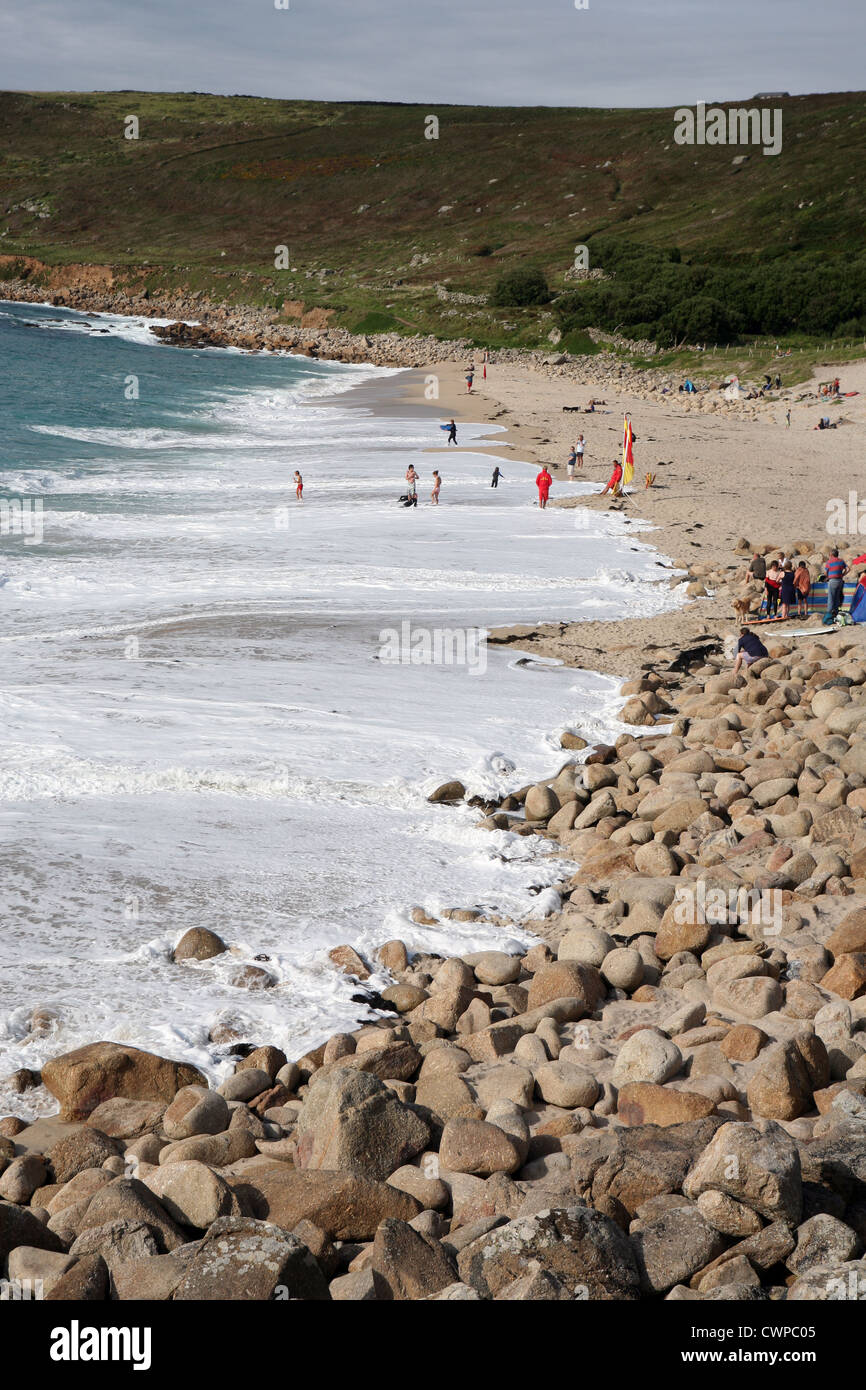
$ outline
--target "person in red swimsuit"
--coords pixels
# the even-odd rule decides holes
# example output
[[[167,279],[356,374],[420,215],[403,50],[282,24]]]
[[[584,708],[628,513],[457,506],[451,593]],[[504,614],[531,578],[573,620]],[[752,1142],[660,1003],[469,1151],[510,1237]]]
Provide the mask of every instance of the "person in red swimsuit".
[[[538,489],[539,499],[538,505],[542,509],[546,508],[550,487],[552,483],[552,476],[544,465],[536,478],[536,484]]]
[[[301,501],[303,496],[303,481],[302,476],[297,469],[294,473],[294,477],[296,484],[296,495],[298,500]]]
[[[603,496],[610,492],[614,495],[618,495],[623,474],[622,464],[618,460],[614,460],[613,471],[609,480],[601,495]]]

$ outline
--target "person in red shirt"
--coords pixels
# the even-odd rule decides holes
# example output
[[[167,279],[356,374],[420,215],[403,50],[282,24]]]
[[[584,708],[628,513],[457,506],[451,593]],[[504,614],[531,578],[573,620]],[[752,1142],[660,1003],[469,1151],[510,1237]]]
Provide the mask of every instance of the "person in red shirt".
[[[782,566],[778,560],[774,559],[768,568],[765,579],[766,609],[767,618],[777,616],[779,603],[783,572]]]
[[[538,489],[539,499],[538,505],[541,509],[545,509],[548,501],[550,487],[552,483],[552,477],[544,464],[536,479],[536,484]]]
[[[610,492],[614,495],[618,495],[620,488],[623,472],[622,463],[618,460],[614,460],[613,471],[610,478],[601,495],[603,496]]]

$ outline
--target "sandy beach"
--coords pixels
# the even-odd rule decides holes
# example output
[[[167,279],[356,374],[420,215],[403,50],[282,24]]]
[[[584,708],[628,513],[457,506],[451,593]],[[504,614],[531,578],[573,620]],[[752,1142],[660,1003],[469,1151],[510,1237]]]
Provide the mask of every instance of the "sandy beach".
[[[845,498],[857,487],[866,417],[866,362],[844,368],[842,389],[861,393],[831,410],[833,419],[846,421],[834,430],[814,431],[818,418],[829,411],[809,392],[831,369],[769,401],[744,402],[727,414],[704,413],[693,398],[644,392],[639,396],[607,387],[601,393],[606,403],[591,414],[567,412],[564,406],[584,406],[600,391],[528,366],[490,363],[486,381],[477,373],[469,396],[462,366],[438,363],[395,379],[404,409],[445,419],[488,422],[507,432],[492,437],[488,453],[507,461],[510,456],[548,467],[554,478],[552,505],[607,509],[611,499],[570,496],[565,459],[580,432],[586,439],[585,463],[575,477],[604,487],[621,447],[623,415],[629,411],[636,436],[634,488],[623,511],[654,528],[639,537],[655,546],[681,571],[736,565],[744,577],[750,555],[734,555],[738,541],[786,551],[803,538],[839,545],[842,554],[861,553],[863,537],[831,535],[825,531],[830,498]],[[682,612],[633,620],[625,609],[620,621],[495,630],[493,639],[518,638],[521,645],[570,664],[631,677],[654,652],[660,660],[706,635],[724,636],[736,630],[729,597],[688,599]],[[375,384],[381,407],[391,411],[394,386]],[[434,405],[424,396],[434,373],[440,397]],[[444,468],[459,468],[459,449],[451,449]],[[648,470],[657,476],[650,490],[643,485]],[[448,503],[446,471],[442,503]],[[791,408],[790,429],[784,418]]]

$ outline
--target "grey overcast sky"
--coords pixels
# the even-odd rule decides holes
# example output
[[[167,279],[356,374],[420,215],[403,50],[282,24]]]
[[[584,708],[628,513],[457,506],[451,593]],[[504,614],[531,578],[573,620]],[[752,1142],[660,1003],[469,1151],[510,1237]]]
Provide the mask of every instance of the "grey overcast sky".
[[[23,90],[103,90],[202,91],[288,98],[581,106],[670,105],[749,97],[759,91],[815,92],[862,89],[866,30],[865,0],[577,0],[514,0],[0,0],[0,88]]]

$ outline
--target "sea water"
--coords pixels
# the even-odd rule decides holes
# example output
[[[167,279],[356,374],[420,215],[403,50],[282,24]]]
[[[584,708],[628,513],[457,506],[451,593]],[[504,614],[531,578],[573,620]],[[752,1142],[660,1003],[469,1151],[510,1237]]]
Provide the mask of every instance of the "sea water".
[[[534,468],[507,455],[499,489],[490,488],[491,456],[448,449],[437,419],[348,405],[347,390],[391,371],[283,356],[168,348],[151,334],[152,321],[0,303],[2,434],[0,438],[0,695],[4,747],[0,769],[0,1078],[88,1041],[115,1039],[195,1062],[216,1078],[230,1068],[225,1049],[208,1040],[216,1024],[295,1055],[370,1013],[357,1001],[358,985],[332,968],[327,950],[348,941],[364,954],[389,937],[442,953],[529,943],[526,921],[554,910],[567,864],[534,838],[479,829],[477,809],[429,805],[427,795],[440,781],[460,777],[471,795],[496,796],[558,768],[563,728],[596,740],[620,733],[616,681],[485,645],[482,632],[492,624],[641,615],[674,606],[661,559],[621,517],[535,507]],[[231,951],[204,963],[173,964],[171,947],[193,925],[217,931]],[[13,1096],[0,1088],[0,1112],[54,1108],[43,1091]],[[409,462],[421,473],[418,508],[400,506]],[[250,991],[238,976],[246,963],[267,970],[273,987]],[[479,909],[487,921],[462,923],[440,916],[452,907]],[[433,466],[444,475],[440,507],[428,504]],[[463,424],[458,435],[464,448],[492,429]],[[419,905],[437,925],[417,925],[409,915]],[[304,476],[304,501],[295,499],[294,470]]]

